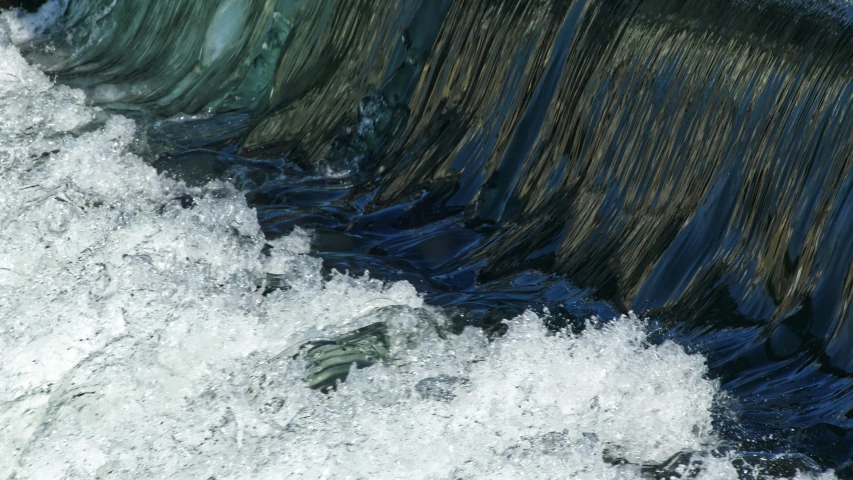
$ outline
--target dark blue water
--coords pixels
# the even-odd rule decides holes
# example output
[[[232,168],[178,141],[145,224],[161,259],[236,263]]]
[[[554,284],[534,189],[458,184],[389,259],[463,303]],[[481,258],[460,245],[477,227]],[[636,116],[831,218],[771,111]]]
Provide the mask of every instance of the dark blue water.
[[[199,2],[116,2],[73,0],[47,35],[22,46],[29,58],[63,82],[86,90],[93,102],[137,119],[148,130],[142,152],[157,168],[194,184],[228,178],[243,189],[269,239],[303,228],[314,231],[313,248],[327,269],[408,281],[451,315],[458,331],[471,324],[500,336],[506,319],[529,309],[550,311],[550,327],[582,329],[584,319],[634,310],[653,319],[655,340],[671,339],[709,358],[710,374],[731,397],[718,406],[716,431],[743,452],[793,455],[767,464],[768,472],[788,476],[795,470],[834,468],[839,476],[853,478],[853,206],[853,31],[848,8],[841,3],[806,1],[584,0],[459,0],[315,2],[251,0],[234,12]]]

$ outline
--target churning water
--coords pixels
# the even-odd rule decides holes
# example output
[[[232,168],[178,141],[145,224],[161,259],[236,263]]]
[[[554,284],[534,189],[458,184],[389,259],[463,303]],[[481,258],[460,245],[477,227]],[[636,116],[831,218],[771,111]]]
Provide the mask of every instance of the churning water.
[[[662,0],[325,0],[49,0],[36,12],[5,10],[0,23],[0,479],[157,478],[216,479],[335,478],[843,478],[853,476],[853,311],[849,306],[853,284],[853,114],[853,29],[844,3]]]

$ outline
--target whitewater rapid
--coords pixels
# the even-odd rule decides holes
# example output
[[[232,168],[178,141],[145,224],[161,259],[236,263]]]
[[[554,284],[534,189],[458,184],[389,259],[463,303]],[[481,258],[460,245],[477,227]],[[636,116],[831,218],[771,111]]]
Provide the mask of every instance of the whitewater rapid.
[[[712,409],[722,393],[708,377],[704,358],[670,342],[648,343],[645,322],[633,315],[595,321],[579,336],[549,333],[533,312],[508,320],[508,334],[491,342],[475,328],[445,339],[423,324],[440,325],[446,321],[441,311],[427,305],[412,285],[338,274],[323,276],[320,259],[310,256],[311,232],[299,231],[273,242],[264,238],[255,214],[235,187],[218,181],[196,189],[160,175],[136,154],[139,139],[132,121],[88,104],[82,92],[56,84],[26,62],[10,40],[10,31],[25,39],[21,24],[0,27],[0,368],[0,479],[155,478],[193,479],[362,478],[641,478],[641,465],[662,462],[683,451],[693,455],[681,471],[693,470],[699,478],[737,478],[730,450],[722,450],[712,428]],[[379,320],[388,321],[394,340],[392,362],[356,371],[331,395],[306,388],[303,361],[282,353],[308,339],[332,337]],[[266,290],[269,276],[282,279],[288,288]]]

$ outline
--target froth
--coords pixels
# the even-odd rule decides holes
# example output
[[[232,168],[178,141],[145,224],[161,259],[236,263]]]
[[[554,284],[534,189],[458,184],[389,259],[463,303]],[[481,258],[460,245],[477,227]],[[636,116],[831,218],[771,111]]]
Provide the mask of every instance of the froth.
[[[20,44],[33,39],[40,35],[50,26],[55,23],[67,7],[69,0],[47,0],[36,13],[27,13],[20,10],[11,10],[0,12],[0,24],[5,23],[8,29],[8,36],[11,41],[16,44]]]

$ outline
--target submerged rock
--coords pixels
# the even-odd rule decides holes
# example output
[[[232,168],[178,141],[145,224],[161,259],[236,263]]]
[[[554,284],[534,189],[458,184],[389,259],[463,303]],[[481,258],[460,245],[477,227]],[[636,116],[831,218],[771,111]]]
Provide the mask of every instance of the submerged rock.
[[[415,389],[423,398],[428,399],[442,401],[450,401],[456,397],[456,390],[465,386],[470,383],[469,379],[463,377],[444,375],[437,375],[439,376],[426,378],[420,381],[415,385]]]

